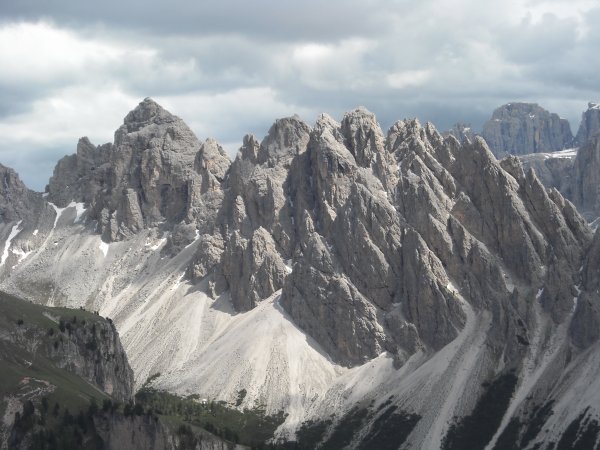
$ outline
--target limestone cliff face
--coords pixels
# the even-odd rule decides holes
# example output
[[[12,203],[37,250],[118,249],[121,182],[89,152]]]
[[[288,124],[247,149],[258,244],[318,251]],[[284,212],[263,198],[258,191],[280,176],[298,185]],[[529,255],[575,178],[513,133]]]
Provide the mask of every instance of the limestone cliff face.
[[[207,209],[211,209],[218,186],[229,163],[225,153],[213,140],[202,144],[182,120],[168,112],[150,99],[146,99],[126,116],[123,124],[115,133],[115,143],[94,147],[87,138],[80,139],[76,154],[62,159],[57,166],[48,186],[49,200],[62,207],[73,201],[88,204],[92,207],[87,219],[98,221],[98,230],[106,242],[118,241],[130,237],[143,229],[164,224],[168,228],[180,223],[190,223],[203,216]],[[203,203],[202,194],[207,194],[207,201]]]
[[[0,357],[8,364],[19,364],[20,360],[12,355],[22,351],[30,353],[29,358],[39,372],[36,376],[42,379],[49,375],[44,372],[46,365],[67,371],[80,377],[120,402],[129,401],[133,395],[133,373],[117,332],[111,321],[89,313],[83,313],[77,310],[58,309],[32,305],[27,302],[10,297],[0,291],[0,310],[5,316],[0,324],[2,332]],[[17,350],[6,353],[11,347]],[[43,362],[38,362],[41,357]]]
[[[115,399],[123,402],[131,399],[134,392],[133,373],[115,327],[111,321],[101,320],[85,323],[73,322],[71,318],[65,317],[65,332],[56,340],[49,340],[46,346],[46,353],[55,361],[57,366],[76,374],[92,383]]]
[[[27,188],[13,169],[4,166],[0,164],[0,235],[5,241],[13,231],[15,233],[25,230],[30,233],[37,229],[42,229],[47,228],[47,223],[51,221],[55,214],[54,209],[43,199],[42,194],[32,191]],[[28,248],[20,249],[24,252],[28,251]]]
[[[574,203],[590,218],[594,218],[600,215],[600,154],[600,136],[596,135],[580,148],[575,159],[573,168],[571,193]]]
[[[224,246],[216,279],[217,290],[230,289],[233,304],[238,311],[244,311],[252,308],[261,300],[282,288],[287,272],[285,261],[291,258],[294,247],[294,219],[291,212],[293,207],[289,194],[290,187],[287,179],[296,157],[305,151],[311,128],[297,117],[278,120],[272,127],[263,142],[259,143],[254,136],[246,136],[242,147],[226,176],[224,184],[224,200],[218,215]]]
[[[533,169],[543,185],[549,189],[554,188],[558,190],[566,197],[572,200],[573,174],[573,169],[577,150],[569,150],[567,151],[561,151],[553,153],[538,153],[523,155],[518,155],[524,170]]]
[[[575,139],[578,146],[582,146],[592,139],[600,130],[600,104],[589,102],[588,104],[588,108],[582,115],[582,119]]]
[[[482,136],[496,156],[503,156],[509,154],[524,154],[556,151],[569,147],[573,142],[573,137],[568,120],[560,118],[557,114],[550,113],[536,104],[522,103],[510,103],[500,107],[494,111],[490,120],[483,125]]]

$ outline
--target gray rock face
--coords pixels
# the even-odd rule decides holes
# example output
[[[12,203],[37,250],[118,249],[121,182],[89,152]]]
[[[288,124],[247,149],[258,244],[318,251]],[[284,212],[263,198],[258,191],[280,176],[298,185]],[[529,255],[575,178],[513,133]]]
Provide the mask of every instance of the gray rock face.
[[[473,131],[470,124],[462,123],[457,123],[450,129],[443,133],[443,136],[446,137],[452,136],[462,143],[466,141],[472,141],[476,135]]]
[[[60,207],[64,207],[74,200],[89,204],[93,202],[97,195],[105,186],[110,166],[111,144],[106,144],[97,147],[92,144],[87,137],[82,137],[77,144],[76,154],[65,156],[58,162],[50,179],[47,189],[49,193],[49,200]]]
[[[243,294],[253,302],[235,304],[245,309],[283,284],[281,303],[295,321],[320,343],[341,364],[358,364],[388,349],[401,360],[420,348],[437,350],[456,337],[465,321],[462,297],[475,306],[492,309],[505,326],[515,328],[531,294],[530,288],[519,289],[515,286],[544,285],[555,269],[568,284],[575,275],[582,258],[582,246],[591,238],[585,224],[557,192],[552,200],[533,173],[526,174],[515,159],[503,169],[480,139],[461,145],[453,138],[443,139],[431,125],[423,127],[416,121],[398,122],[385,138],[371,113],[360,109],[347,114],[340,125],[326,115],[321,117],[312,131],[305,150],[298,151],[282,181],[289,197],[284,216],[273,207],[260,207],[249,211],[240,195],[228,210],[237,229],[255,229],[251,224],[258,222],[269,231],[277,215],[281,223],[292,226],[283,245],[274,246],[273,261],[286,258],[293,248],[292,272],[280,283],[280,268],[262,273],[268,289],[260,294]],[[248,249],[249,231],[241,231],[227,243],[225,271],[230,286],[237,286],[262,263],[247,265],[242,249]],[[242,173],[256,175],[258,149],[265,145],[248,138],[230,174],[232,186]],[[546,307],[559,320],[564,316],[570,296],[557,285],[546,289]],[[508,351],[517,354],[521,350],[515,341]],[[237,287],[231,297],[245,298]],[[268,198],[275,198],[265,182]],[[552,262],[561,259],[560,269]]]
[[[510,103],[500,107],[493,112],[492,117],[483,127],[482,136],[496,156],[503,156],[509,154],[525,154],[543,152],[551,152],[570,147],[574,139],[568,121],[553,113],[550,113],[536,104],[520,103]]]
[[[3,317],[0,323],[2,334],[2,349],[0,355],[7,368],[19,367],[25,356],[34,362],[39,355],[40,360],[38,369],[40,377],[58,385],[62,388],[73,389],[70,379],[61,379],[59,368],[76,375],[120,402],[130,401],[134,392],[133,373],[117,332],[112,322],[99,316],[63,308],[50,308],[29,303],[0,292],[0,311]],[[21,323],[14,331],[15,317],[22,318]]]
[[[111,322],[98,318],[98,320],[91,323],[71,323],[70,318],[65,317],[68,328],[67,338],[63,340],[55,347],[52,341],[48,341],[46,353],[55,361],[56,365],[78,375],[92,383],[115,399],[123,402],[132,399],[134,392],[134,386],[133,373],[115,327]]]
[[[138,107],[127,115],[122,126],[115,133],[115,143],[94,147],[85,137],[78,143],[77,154],[63,158],[57,166],[48,187],[49,199],[62,208],[72,200],[90,205],[91,209],[88,220],[98,220],[98,230],[106,242],[121,240],[133,235],[144,228],[164,224],[168,227],[181,222],[190,223],[215,208],[214,203],[219,200],[218,189],[228,165],[228,158],[222,149],[212,140],[201,144],[189,128],[177,117],[172,115],[150,99],[145,99]],[[201,229],[215,225],[199,220]],[[205,203],[201,194],[207,194]]]
[[[600,131],[600,104],[592,102],[588,103],[588,110],[582,114],[582,119],[575,139],[578,146],[583,146],[595,135]]]
[[[30,224],[36,224],[46,209],[51,210],[43,199],[41,194],[30,190],[24,184],[14,170],[0,164],[0,223],[7,223],[15,222],[22,220]]]
[[[272,126],[266,138],[260,143],[252,136],[246,136],[242,147],[231,167],[224,183],[224,199],[219,214],[219,221],[225,246],[220,265],[214,280],[217,291],[230,287],[233,305],[240,311],[251,309],[259,301],[268,297],[274,292],[282,288],[287,272],[284,261],[292,257],[294,234],[294,220],[291,214],[292,200],[288,194],[289,184],[287,180],[292,162],[296,156],[305,151],[311,128],[297,117],[279,120]]]
[[[563,152],[549,153],[538,153],[518,156],[525,170],[533,169],[543,185],[549,189],[554,188],[558,189],[567,198],[572,199],[571,191],[573,183],[573,169],[576,155],[576,151],[569,151],[565,156]]]
[[[596,135],[580,148],[574,161],[571,192],[573,201],[580,211],[582,211],[587,218],[592,219],[600,215],[600,136]]]

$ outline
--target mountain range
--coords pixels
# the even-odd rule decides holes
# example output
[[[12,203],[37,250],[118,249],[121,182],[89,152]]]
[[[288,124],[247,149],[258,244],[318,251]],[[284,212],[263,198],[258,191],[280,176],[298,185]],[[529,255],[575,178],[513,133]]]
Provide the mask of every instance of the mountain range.
[[[74,154],[60,159],[44,193],[31,192],[12,169],[0,167],[0,240],[5,244],[0,264],[0,290],[48,307],[82,308],[112,318],[133,372],[133,391],[151,387],[157,391],[224,402],[240,410],[262,408],[267,415],[284,417],[269,442],[303,448],[544,449],[599,448],[600,385],[597,376],[600,359],[600,237],[589,223],[598,215],[599,109],[591,103],[575,139],[565,122],[535,105],[508,105],[495,111],[482,136],[441,132],[415,119],[396,121],[384,135],[373,114],[362,107],[346,113],[340,123],[324,113],[311,126],[296,116],[277,120],[262,141],[248,134],[233,162],[215,139],[199,140],[184,122],[147,97],[126,116],[112,143],[96,146],[82,137]],[[570,161],[557,169],[548,162],[563,159]]]

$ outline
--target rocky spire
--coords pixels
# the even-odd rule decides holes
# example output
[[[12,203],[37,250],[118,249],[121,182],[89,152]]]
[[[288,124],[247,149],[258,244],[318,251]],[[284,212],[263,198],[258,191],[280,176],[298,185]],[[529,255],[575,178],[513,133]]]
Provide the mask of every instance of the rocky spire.
[[[577,145],[582,146],[586,144],[590,139],[600,131],[600,104],[591,102],[588,103],[588,108],[582,115],[582,119],[575,140]]]

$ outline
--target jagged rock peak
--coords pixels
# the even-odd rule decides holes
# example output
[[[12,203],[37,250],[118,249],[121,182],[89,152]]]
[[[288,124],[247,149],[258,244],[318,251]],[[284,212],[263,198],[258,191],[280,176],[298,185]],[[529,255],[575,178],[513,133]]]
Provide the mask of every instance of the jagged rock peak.
[[[312,130],[310,126],[303,121],[298,115],[277,119],[271,127],[265,139],[261,142],[259,151],[257,156],[259,164],[267,163],[272,166],[282,159],[289,159],[294,156],[301,153],[305,150],[309,135]]]
[[[358,164],[363,167],[369,167],[384,150],[384,138],[383,133],[376,119],[375,115],[362,106],[345,114],[341,124],[341,131],[344,137],[344,142],[355,158]]]
[[[475,135],[470,124],[464,123],[455,123],[451,129],[446,131],[442,133],[444,137],[452,136],[456,138],[460,142],[470,141],[474,139]]]
[[[542,152],[551,152],[566,148],[572,144],[573,136],[568,121],[534,103],[520,103],[509,103],[501,106],[494,111],[490,120],[484,124],[482,134],[493,152],[498,156],[509,154],[524,154]]]
[[[423,148],[423,144],[427,143],[431,146],[438,145],[443,142],[443,138],[432,123],[427,122],[423,126],[417,118],[398,120],[389,129],[387,137],[387,147],[389,151],[395,153],[400,148],[408,147],[413,151],[419,148]],[[419,144],[417,148],[412,144]]]
[[[23,220],[38,221],[46,209],[41,194],[28,189],[15,170],[0,164],[0,223],[10,223],[14,221]]]
[[[0,177],[2,178],[2,182],[0,186],[0,192],[4,193],[10,189],[14,188],[21,189],[26,188],[24,184],[15,170],[4,165],[0,163]]]
[[[213,138],[208,138],[201,146],[199,151],[196,156],[195,166],[197,171],[199,172],[203,169],[207,170],[221,183],[224,179],[227,171],[231,163],[230,159],[223,147]]]
[[[320,133],[323,133],[326,129],[333,133],[337,133],[337,131],[340,127],[340,124],[332,117],[329,114],[323,113],[318,116],[315,126],[315,130]]]
[[[152,123],[161,124],[175,121],[178,118],[172,114],[149,97],[148,97],[138,104],[138,106],[127,114],[124,120],[124,124],[136,126],[140,127]]]
[[[596,134],[600,131],[600,103],[589,102],[587,111],[582,114],[582,118],[575,141],[577,145],[582,146],[592,138]]]

